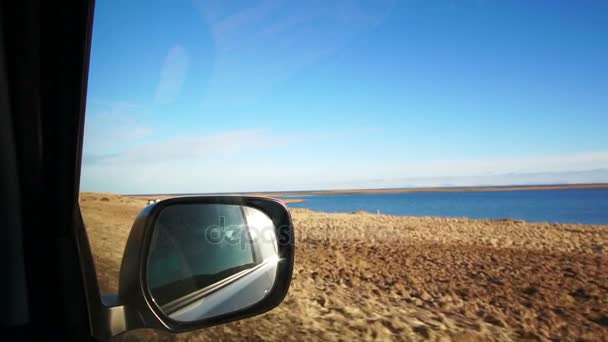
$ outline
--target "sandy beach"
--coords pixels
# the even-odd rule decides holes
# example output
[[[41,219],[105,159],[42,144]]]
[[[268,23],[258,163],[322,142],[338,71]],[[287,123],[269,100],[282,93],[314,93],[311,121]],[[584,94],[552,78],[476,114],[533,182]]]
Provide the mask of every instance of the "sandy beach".
[[[329,214],[302,209],[292,209],[297,245],[293,282],[287,297],[281,305],[268,313],[251,319],[177,336],[155,336],[169,339],[203,341],[238,340],[274,340],[291,341],[314,340],[440,340],[444,341],[529,340],[608,340],[608,225],[588,225],[531,223],[515,220],[476,220],[461,218],[405,217],[359,213]],[[92,247],[101,287],[104,292],[116,292],[120,262],[126,240],[134,218],[146,204],[146,199],[108,194],[82,193],[80,202]],[[149,339],[156,332],[131,332],[122,338]]]

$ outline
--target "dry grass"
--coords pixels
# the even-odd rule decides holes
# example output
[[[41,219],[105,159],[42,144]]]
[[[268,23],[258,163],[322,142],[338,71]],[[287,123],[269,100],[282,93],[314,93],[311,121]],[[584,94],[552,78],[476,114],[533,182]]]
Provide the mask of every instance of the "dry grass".
[[[564,339],[608,340],[608,226],[539,224],[510,220],[483,220],[403,217],[366,214],[325,214],[302,209],[291,209],[297,235],[296,262],[292,286],[284,303],[265,315],[201,331],[175,336],[179,340],[319,340],[448,340],[463,341],[529,339],[535,340]],[[81,205],[92,246],[102,290],[116,291],[121,257],[131,224],[147,200],[107,194],[81,194]],[[135,339],[139,333],[132,333],[127,336]]]

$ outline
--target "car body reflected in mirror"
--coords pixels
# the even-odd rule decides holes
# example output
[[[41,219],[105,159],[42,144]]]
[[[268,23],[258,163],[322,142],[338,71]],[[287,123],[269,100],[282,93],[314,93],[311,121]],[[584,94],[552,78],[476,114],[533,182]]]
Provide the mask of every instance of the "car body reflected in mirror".
[[[279,258],[276,231],[273,221],[263,212],[256,208],[233,204],[177,204],[165,207],[160,213],[153,228],[147,259],[146,277],[147,285],[151,297],[162,313],[171,319],[180,322],[192,322],[241,310],[260,302],[271,290],[275,282]]]

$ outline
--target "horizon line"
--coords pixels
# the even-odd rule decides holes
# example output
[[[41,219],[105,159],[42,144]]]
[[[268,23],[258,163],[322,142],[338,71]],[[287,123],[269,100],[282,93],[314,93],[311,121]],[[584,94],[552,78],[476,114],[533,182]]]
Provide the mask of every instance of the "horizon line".
[[[529,190],[550,190],[573,189],[597,189],[608,188],[608,183],[559,183],[555,184],[523,184],[501,185],[450,186],[424,187],[398,187],[378,188],[332,189],[296,190],[272,191],[249,191],[241,192],[237,191],[227,192],[202,192],[180,193],[152,193],[130,194],[118,194],[124,196],[183,196],[204,195],[259,194],[283,196],[311,194],[319,195],[326,194],[368,194],[422,192],[444,192],[467,191],[506,191]]]

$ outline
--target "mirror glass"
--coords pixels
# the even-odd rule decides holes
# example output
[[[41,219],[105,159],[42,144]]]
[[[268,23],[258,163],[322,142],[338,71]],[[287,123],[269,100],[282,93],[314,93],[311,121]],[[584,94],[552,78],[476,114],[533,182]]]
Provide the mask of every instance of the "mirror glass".
[[[237,205],[217,204],[177,204],[168,206],[161,211],[155,224],[147,261],[147,284],[152,298],[164,314],[177,321],[191,322],[209,318],[243,309],[257,303],[269,293],[275,281],[278,261],[278,250],[276,230],[272,221],[265,213],[255,208]]]

